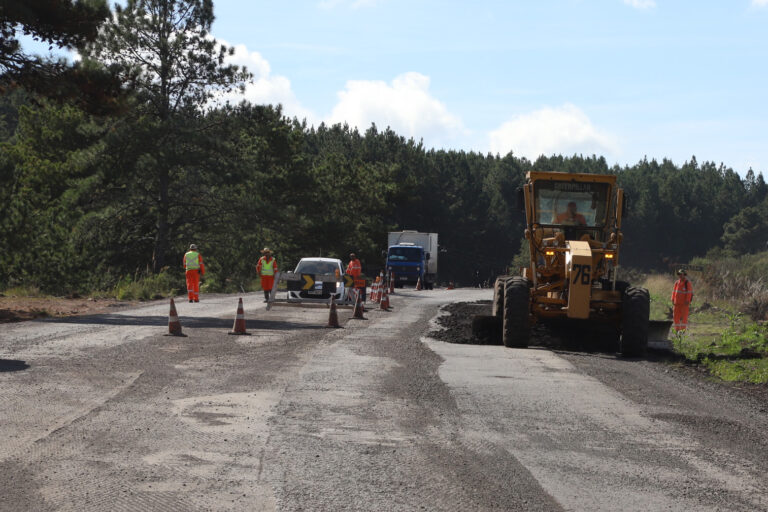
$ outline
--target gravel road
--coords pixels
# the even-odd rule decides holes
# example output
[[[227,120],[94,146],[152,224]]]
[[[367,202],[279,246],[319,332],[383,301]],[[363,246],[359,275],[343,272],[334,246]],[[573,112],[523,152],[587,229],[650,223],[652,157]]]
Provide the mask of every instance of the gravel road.
[[[400,291],[392,297],[392,311],[369,310],[364,320],[352,319],[348,309],[339,312],[342,329],[327,329],[328,309],[278,305],[267,312],[258,294],[243,295],[249,336],[229,336],[239,296],[204,296],[200,304],[177,304],[185,337],[167,337],[168,305],[164,302],[107,314],[2,326],[0,337],[0,437],[0,485],[3,490],[0,510],[42,511],[239,510],[768,510],[768,411],[765,403],[650,359],[626,361],[608,353],[590,353],[539,347],[516,351],[499,346],[446,343],[439,332],[447,318],[454,341],[461,341],[467,311],[481,309],[493,295],[489,290]],[[487,301],[457,310],[452,318],[441,305]]]

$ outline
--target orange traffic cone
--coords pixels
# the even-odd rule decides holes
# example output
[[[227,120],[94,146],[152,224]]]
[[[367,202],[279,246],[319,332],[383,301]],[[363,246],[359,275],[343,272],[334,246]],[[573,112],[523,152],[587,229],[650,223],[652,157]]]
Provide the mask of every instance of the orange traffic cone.
[[[360,319],[365,319],[363,315],[363,307],[359,290],[358,290],[355,303],[353,317],[351,318]]]
[[[376,282],[372,283],[371,290],[371,301],[375,303],[379,301],[380,299],[380,284],[378,276],[375,281]]]
[[[236,316],[233,327],[233,330],[227,334],[234,335],[250,335],[250,333],[246,332],[246,325],[242,297],[239,300]]]
[[[416,291],[420,291],[422,290],[422,286],[421,277],[419,277],[417,281],[416,287],[415,289]]]
[[[186,335],[182,333],[182,330],[175,306],[174,300],[171,297],[170,301],[169,324],[168,322],[169,332],[163,336],[175,336],[186,337]]]
[[[449,290],[453,290],[454,288],[454,284],[451,280],[448,285],[446,289]]]
[[[331,296],[330,303],[330,309],[328,322],[327,327],[332,328],[340,328],[338,319],[338,315],[335,301]]]
[[[386,292],[386,290],[385,290],[381,299],[380,304],[380,309],[383,310],[389,310],[390,306],[389,296]]]

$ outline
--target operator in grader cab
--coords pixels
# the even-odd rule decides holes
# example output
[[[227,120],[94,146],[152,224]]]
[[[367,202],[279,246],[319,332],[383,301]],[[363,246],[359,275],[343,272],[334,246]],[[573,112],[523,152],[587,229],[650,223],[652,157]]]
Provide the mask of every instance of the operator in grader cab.
[[[555,220],[555,223],[566,225],[573,225],[586,226],[587,222],[585,217],[581,214],[577,212],[577,205],[573,200],[567,204],[567,209],[565,212],[558,215]]]

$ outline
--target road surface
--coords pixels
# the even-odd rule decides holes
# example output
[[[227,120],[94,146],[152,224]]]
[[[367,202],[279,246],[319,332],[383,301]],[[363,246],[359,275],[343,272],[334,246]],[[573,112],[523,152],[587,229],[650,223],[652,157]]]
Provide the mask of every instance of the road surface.
[[[623,360],[611,354],[453,344],[430,338],[441,304],[492,299],[490,290],[399,291],[391,297],[392,311],[369,310],[364,320],[351,319],[350,310],[340,310],[341,329],[327,329],[328,309],[278,306],[267,312],[258,294],[243,295],[249,336],[230,336],[239,296],[203,296],[199,304],[178,303],[178,311],[186,337],[166,337],[169,305],[164,302],[105,315],[4,325],[0,337],[0,439],[0,510],[26,511],[387,510],[768,510],[768,406],[651,360]]]

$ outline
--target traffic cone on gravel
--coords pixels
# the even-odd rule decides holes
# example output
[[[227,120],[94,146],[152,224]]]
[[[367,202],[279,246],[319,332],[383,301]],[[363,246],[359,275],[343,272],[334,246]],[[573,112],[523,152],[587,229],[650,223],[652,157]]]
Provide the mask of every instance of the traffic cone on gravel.
[[[239,300],[236,316],[233,327],[233,330],[227,334],[234,335],[250,335],[250,333],[246,332],[246,325],[242,297]]]
[[[415,290],[417,291],[421,291],[422,289],[422,284],[421,277],[419,277],[417,281],[416,287]]]
[[[374,283],[372,283],[371,290],[371,301],[375,303],[379,301],[379,295],[380,285],[378,277],[377,277]]]
[[[380,301],[380,309],[383,310],[389,310],[390,306],[389,296],[385,289],[382,297]]]
[[[354,312],[352,318],[359,319],[365,319],[363,315],[363,307],[361,299],[361,295],[358,290],[354,307]]]
[[[338,319],[338,315],[335,301],[331,296],[330,305],[330,309],[328,322],[327,327],[332,328],[340,328]]]
[[[164,336],[175,336],[186,337],[186,335],[182,333],[182,330],[175,306],[174,300],[171,297],[170,301],[169,324],[168,322],[169,332]]]

